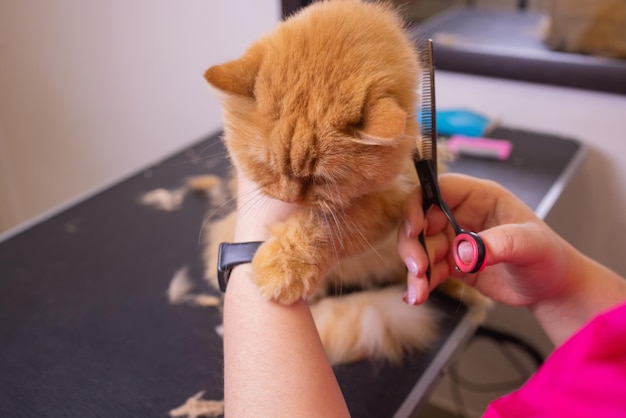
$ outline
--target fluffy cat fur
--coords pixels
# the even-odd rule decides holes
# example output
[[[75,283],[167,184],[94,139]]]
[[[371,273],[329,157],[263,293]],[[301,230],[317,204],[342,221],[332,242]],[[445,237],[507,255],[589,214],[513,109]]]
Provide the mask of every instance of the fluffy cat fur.
[[[406,350],[428,346],[436,334],[436,314],[426,306],[410,307],[402,302],[406,270],[396,251],[396,236],[406,195],[418,183],[411,156],[419,142],[415,108],[419,70],[417,52],[404,30],[401,18],[388,5],[348,0],[316,2],[280,24],[276,29],[253,44],[241,58],[209,68],[204,76],[220,93],[223,109],[224,141],[235,169],[241,170],[260,187],[261,192],[274,198],[299,203],[300,209],[285,221],[271,230],[272,236],[259,249],[253,260],[254,280],[265,297],[289,304],[303,297],[309,298],[320,335],[332,362],[350,362],[368,357],[398,360]],[[208,263],[209,275],[214,278],[218,242],[228,241],[234,225],[234,213],[212,224],[209,230]],[[357,287],[363,290],[343,295],[341,289]]]

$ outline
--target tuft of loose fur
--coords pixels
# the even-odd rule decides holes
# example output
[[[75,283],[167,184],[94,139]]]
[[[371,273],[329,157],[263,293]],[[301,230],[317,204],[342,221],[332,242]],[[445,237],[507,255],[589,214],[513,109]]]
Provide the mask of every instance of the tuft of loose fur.
[[[208,400],[202,399],[205,391],[200,391],[188,399],[184,404],[179,407],[169,411],[169,416],[172,417],[201,418],[207,418],[223,416],[224,414],[224,400]]]
[[[220,92],[223,108],[224,140],[234,167],[256,183],[262,193],[277,199],[299,204],[301,209],[271,230],[271,237],[258,250],[253,261],[254,280],[265,297],[289,304],[303,297],[309,298],[320,335],[333,362],[348,362],[370,357],[398,360],[405,351],[429,344],[435,334],[436,322],[428,307],[408,307],[402,301],[400,286],[380,287],[404,283],[406,270],[396,251],[396,236],[406,196],[417,183],[411,156],[419,141],[415,112],[419,70],[417,52],[404,30],[402,19],[388,5],[354,0],[337,0],[315,3],[280,24],[276,29],[253,44],[241,58],[209,68],[205,74],[207,81]],[[209,275],[214,282],[218,241],[229,241],[236,215],[230,214],[210,225],[207,255]],[[358,288],[362,291],[341,297],[344,288]]]

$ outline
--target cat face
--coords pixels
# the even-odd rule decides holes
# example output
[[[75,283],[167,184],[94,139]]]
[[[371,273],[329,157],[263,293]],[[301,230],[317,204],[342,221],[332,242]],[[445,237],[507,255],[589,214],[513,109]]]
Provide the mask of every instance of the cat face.
[[[206,79],[223,93],[225,141],[236,168],[242,170],[268,195],[285,201],[319,206],[342,207],[362,195],[382,189],[400,173],[415,144],[416,126],[413,116],[417,75],[417,59],[412,45],[407,39],[395,14],[381,5],[346,1],[317,3],[280,25],[276,30],[253,45],[240,59],[210,68],[205,75]]]

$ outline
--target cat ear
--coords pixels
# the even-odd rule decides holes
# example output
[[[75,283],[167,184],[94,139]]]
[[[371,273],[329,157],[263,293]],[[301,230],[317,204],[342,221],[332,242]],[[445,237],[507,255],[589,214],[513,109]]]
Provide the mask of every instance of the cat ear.
[[[375,144],[380,144],[403,135],[405,131],[407,119],[407,113],[398,105],[396,101],[390,98],[382,98],[367,106],[364,112],[362,126],[359,130],[361,134],[361,140]]]
[[[225,93],[254,98],[254,89],[255,83],[262,59],[261,51],[253,46],[239,59],[227,62],[223,64],[210,67],[204,74],[205,79],[214,87]]]

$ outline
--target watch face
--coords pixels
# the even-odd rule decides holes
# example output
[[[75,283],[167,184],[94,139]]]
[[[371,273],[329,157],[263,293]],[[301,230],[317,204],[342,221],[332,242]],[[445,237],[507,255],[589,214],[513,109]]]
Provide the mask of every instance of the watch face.
[[[219,245],[218,256],[218,269],[217,273],[219,286],[221,291],[225,292],[228,283],[229,277],[233,267],[241,264],[250,263],[259,247],[263,242],[247,242],[243,243],[222,243]]]

